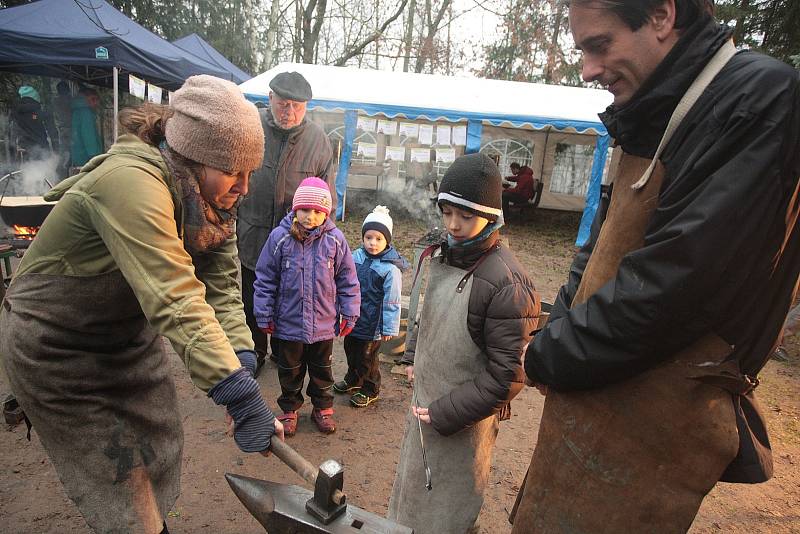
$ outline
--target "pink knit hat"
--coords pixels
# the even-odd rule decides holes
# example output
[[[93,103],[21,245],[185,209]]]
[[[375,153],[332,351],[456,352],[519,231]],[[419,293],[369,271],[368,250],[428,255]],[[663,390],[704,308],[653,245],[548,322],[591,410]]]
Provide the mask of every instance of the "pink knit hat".
[[[332,203],[329,187],[325,181],[317,177],[310,177],[303,180],[295,192],[293,199],[292,210],[295,211],[299,209],[313,209],[324,213],[329,216]]]

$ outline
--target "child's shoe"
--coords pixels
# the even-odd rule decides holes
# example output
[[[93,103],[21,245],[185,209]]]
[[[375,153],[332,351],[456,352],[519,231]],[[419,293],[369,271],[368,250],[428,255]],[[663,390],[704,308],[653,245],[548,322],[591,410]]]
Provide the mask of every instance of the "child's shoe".
[[[336,427],[332,416],[334,412],[333,408],[321,409],[315,409],[312,412],[312,418],[320,432],[327,434],[335,432]]]
[[[378,394],[370,395],[366,394],[362,391],[358,391],[351,397],[350,401],[353,406],[362,408],[368,406],[372,403],[378,400]]]
[[[283,424],[284,428],[284,437],[290,437],[295,435],[297,426],[297,420],[298,416],[296,411],[290,411],[276,417]]]
[[[360,387],[357,385],[352,385],[346,382],[346,380],[342,380],[338,382],[334,382],[333,389],[336,393],[342,393],[342,394],[351,392],[356,390]]]

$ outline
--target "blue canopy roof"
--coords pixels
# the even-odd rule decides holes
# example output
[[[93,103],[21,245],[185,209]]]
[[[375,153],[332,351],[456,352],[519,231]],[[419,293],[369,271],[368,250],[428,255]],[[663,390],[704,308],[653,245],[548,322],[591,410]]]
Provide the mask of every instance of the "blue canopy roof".
[[[193,33],[172,41],[173,44],[190,53],[230,73],[232,81],[238,84],[250,79],[252,76],[245,72],[230,61],[200,36],[195,33]]]
[[[233,76],[225,70],[191,54],[142,27],[102,0],[41,0],[30,4],[0,10],[0,70],[33,74],[76,78],[96,84],[110,85],[112,67],[114,66],[168,89],[177,89],[190,75],[209,74],[231,80]]]

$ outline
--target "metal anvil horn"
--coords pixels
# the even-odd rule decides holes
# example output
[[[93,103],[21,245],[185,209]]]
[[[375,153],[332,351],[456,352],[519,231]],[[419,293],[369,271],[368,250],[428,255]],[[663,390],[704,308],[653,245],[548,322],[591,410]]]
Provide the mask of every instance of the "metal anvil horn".
[[[274,438],[270,449],[277,457],[314,487],[313,493],[305,488],[226,473],[225,477],[234,492],[247,509],[269,534],[309,534],[313,533],[350,534],[413,534],[413,530],[346,503],[346,497],[342,491],[344,473],[341,465],[333,460],[326,460],[318,469],[284,442]]]

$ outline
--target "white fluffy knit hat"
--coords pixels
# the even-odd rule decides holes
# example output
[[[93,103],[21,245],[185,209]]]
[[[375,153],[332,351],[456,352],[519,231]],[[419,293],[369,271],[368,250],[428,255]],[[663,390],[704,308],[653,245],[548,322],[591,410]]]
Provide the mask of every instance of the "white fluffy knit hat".
[[[363,237],[368,230],[375,230],[381,232],[385,237],[388,245],[392,240],[393,222],[387,207],[378,204],[374,209],[364,220],[361,231]]]

